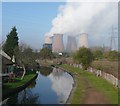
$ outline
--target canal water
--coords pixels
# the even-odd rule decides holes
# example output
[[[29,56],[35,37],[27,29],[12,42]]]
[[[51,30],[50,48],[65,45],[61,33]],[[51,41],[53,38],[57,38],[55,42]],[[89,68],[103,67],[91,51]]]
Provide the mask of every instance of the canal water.
[[[73,86],[74,82],[72,76],[66,72],[58,68],[44,68],[42,69],[41,69],[36,80],[31,83],[27,88],[17,94],[16,94],[9,99],[8,99],[7,103],[8,105],[11,104],[62,104],[66,103],[67,100],[69,96]]]

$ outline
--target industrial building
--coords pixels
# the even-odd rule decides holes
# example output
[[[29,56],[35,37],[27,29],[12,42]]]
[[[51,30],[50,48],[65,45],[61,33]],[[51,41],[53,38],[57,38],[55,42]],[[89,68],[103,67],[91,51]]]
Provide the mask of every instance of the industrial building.
[[[48,36],[46,36],[45,39],[45,43],[43,44],[43,48],[49,48],[47,49],[52,50],[52,38]]]
[[[65,51],[64,50],[63,38],[63,34],[57,33],[53,35],[55,36],[52,37],[52,51],[58,53]]]
[[[68,36],[67,39],[66,51],[68,52],[72,52],[76,50],[77,46],[76,37],[74,36]]]
[[[55,34],[52,35],[54,36],[45,36],[45,43],[43,44],[43,48],[47,48],[51,50],[53,51],[51,52],[59,53],[63,53],[65,51],[63,41],[63,34],[59,33],[55,33]],[[79,35],[75,36],[68,35],[67,38],[66,52],[73,52],[77,50],[81,47],[85,47],[88,48],[88,35],[85,33],[80,33]]]
[[[43,43],[43,48],[48,48],[46,49],[52,50],[52,44],[49,44],[45,43],[44,45]]]
[[[77,49],[81,48],[79,47],[84,47],[88,48],[88,35],[85,33],[81,33],[80,36],[79,34],[77,39],[78,39]]]

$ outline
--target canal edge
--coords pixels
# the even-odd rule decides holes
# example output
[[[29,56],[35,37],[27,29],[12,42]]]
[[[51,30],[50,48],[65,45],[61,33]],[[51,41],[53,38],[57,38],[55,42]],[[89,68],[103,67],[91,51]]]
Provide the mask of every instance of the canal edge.
[[[2,96],[2,101],[3,101],[16,93],[17,93],[21,91],[26,88],[26,87],[30,85],[31,82],[37,78],[38,74],[36,74],[33,78],[24,84],[18,87],[13,89],[6,94],[7,95]]]
[[[72,88],[68,97],[65,103],[68,104],[70,104],[70,101],[74,92],[76,88],[76,83],[77,85],[76,81],[76,77],[75,79],[76,74],[73,74],[64,69],[64,68],[54,66],[57,68],[61,69],[71,75],[73,79],[74,83],[72,86]]]

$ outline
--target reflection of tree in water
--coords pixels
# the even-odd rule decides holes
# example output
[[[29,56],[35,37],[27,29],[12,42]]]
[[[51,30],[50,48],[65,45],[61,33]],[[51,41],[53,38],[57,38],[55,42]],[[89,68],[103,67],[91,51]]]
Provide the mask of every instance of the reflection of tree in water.
[[[38,94],[34,94],[33,96],[31,89],[30,91],[30,87],[31,88],[35,87],[36,83],[35,79],[29,86],[29,87],[26,88],[26,89],[20,92],[20,93],[13,95],[15,96],[10,97],[10,99],[8,99],[7,103],[8,105],[13,104],[33,104],[37,102],[39,95]],[[28,90],[27,88],[28,88],[29,88]]]
[[[18,98],[17,100],[18,94],[13,95],[15,96],[10,97],[10,100],[9,98],[7,102],[8,106],[11,104],[17,104],[18,102]]]
[[[40,70],[41,75],[46,76],[50,75],[51,74],[53,69],[50,67],[42,67]]]
[[[53,68],[53,70],[52,75],[53,75],[55,79],[61,79],[59,78],[63,75],[64,71],[58,68]]]
[[[37,101],[39,96],[38,94],[33,94],[31,90],[29,89],[26,90],[26,89],[22,91],[19,95],[18,100],[18,104],[36,104]]]
[[[36,80],[32,81],[31,84],[26,88],[34,88],[36,84]]]

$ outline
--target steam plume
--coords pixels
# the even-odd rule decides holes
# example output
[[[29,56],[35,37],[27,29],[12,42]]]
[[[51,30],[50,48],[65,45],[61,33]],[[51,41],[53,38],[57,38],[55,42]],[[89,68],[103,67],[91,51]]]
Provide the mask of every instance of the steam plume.
[[[97,38],[97,37],[101,37],[105,36],[105,33],[109,31],[112,25],[116,25],[117,26],[118,21],[117,16],[118,13],[117,8],[117,3],[99,2],[80,2],[76,3],[72,2],[72,3],[68,1],[65,5],[61,5],[59,8],[59,12],[56,17],[52,20],[52,27],[48,33],[46,34],[52,37],[54,33],[58,33],[67,34],[78,35],[80,33],[88,33],[89,37],[91,35]]]

